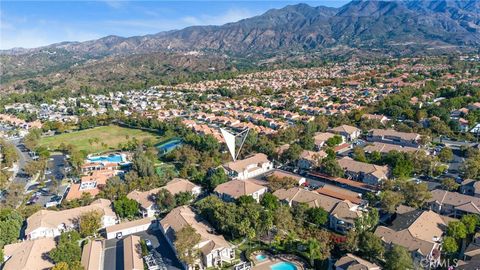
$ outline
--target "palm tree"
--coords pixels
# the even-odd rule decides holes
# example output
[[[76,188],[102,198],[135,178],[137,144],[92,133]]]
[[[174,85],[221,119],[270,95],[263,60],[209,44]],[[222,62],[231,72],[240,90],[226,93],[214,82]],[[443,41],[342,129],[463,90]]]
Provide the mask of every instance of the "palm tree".
[[[320,243],[317,240],[313,238],[309,238],[307,242],[308,248],[308,252],[310,260],[310,263],[313,268],[314,265],[314,260],[321,257]]]

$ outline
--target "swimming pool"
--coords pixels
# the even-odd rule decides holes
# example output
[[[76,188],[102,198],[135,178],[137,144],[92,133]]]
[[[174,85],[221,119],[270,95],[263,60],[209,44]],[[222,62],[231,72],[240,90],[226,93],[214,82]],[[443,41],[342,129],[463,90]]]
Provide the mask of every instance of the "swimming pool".
[[[116,155],[100,156],[89,157],[88,160],[91,162],[110,162],[119,163],[123,162],[123,158],[121,155],[117,154]]]
[[[264,261],[267,257],[267,256],[263,254],[259,254],[255,256],[256,260],[262,262],[260,261]]]
[[[271,269],[274,270],[297,270],[297,268],[293,263],[287,262],[280,262],[270,266]]]

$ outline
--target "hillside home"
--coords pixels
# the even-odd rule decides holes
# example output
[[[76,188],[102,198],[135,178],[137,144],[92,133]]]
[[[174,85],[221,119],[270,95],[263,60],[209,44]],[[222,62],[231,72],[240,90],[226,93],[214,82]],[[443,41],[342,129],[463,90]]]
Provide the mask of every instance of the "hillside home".
[[[361,258],[350,253],[347,253],[346,255],[337,260],[337,261],[334,266],[335,266],[335,270],[381,270],[381,268],[377,265]]]
[[[3,270],[21,270],[44,269],[49,269],[53,267],[53,262],[44,254],[49,252],[56,247],[56,241],[52,238],[40,238],[42,239],[30,240],[7,245],[3,247],[4,258]]]

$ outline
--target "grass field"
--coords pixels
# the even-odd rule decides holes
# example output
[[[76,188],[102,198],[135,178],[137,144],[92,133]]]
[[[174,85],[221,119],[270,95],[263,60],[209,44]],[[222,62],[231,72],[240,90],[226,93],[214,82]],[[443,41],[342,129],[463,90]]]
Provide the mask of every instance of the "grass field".
[[[153,133],[140,130],[121,127],[114,125],[109,126],[104,126],[70,133],[66,133],[49,137],[44,137],[40,139],[39,145],[48,147],[51,150],[57,149],[60,144],[64,143],[65,145],[72,144],[79,150],[84,150],[90,153],[95,153],[104,152],[110,150],[114,150],[118,149],[118,144],[133,140],[135,137],[137,141],[141,142],[145,139],[150,138],[153,143],[157,143],[165,139]]]

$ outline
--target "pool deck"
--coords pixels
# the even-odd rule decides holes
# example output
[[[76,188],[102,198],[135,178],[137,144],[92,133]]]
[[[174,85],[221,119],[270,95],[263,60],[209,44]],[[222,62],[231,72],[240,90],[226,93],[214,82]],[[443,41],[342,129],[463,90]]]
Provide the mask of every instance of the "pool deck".
[[[276,255],[264,254],[268,257],[266,259],[262,261],[258,261],[254,256],[255,265],[251,268],[254,270],[271,270],[270,266],[282,262],[288,262],[293,264],[296,266],[297,270],[301,270],[305,269],[303,262],[293,255],[286,255],[282,254],[280,255]]]

